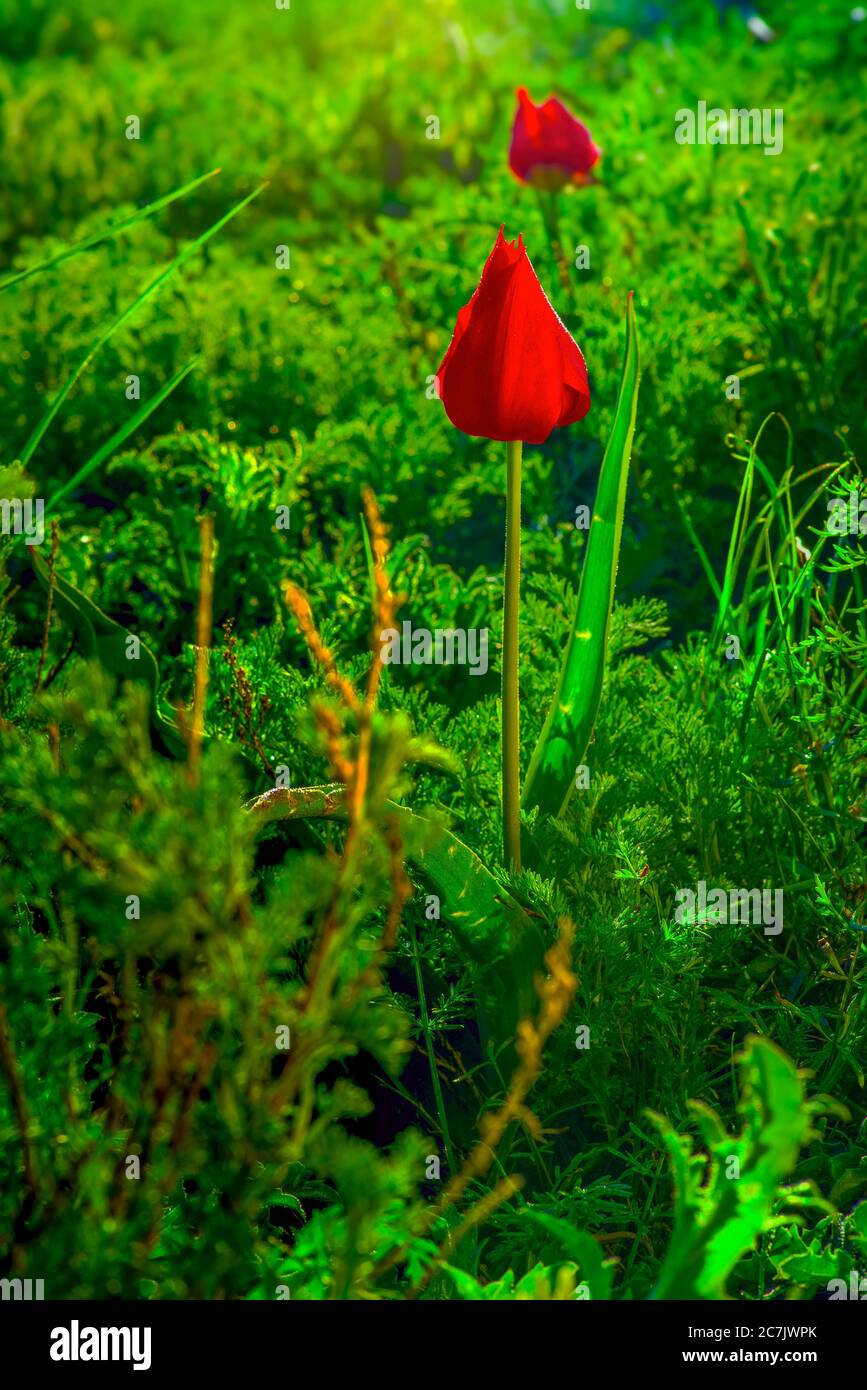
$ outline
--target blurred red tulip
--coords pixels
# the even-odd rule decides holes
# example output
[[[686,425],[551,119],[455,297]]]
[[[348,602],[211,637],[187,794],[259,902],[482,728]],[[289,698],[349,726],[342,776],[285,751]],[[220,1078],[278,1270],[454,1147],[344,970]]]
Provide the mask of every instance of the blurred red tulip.
[[[584,418],[591,406],[584,356],[547,299],[529,260],[520,235],[516,243],[505,241],[501,228],[473,297],[459,312],[453,336],[437,374],[438,392],[451,422],[465,433],[502,441],[544,442],[552,430]]]
[[[534,104],[525,88],[519,88],[517,94],[519,104],[513,127],[509,158],[510,167],[519,179],[540,188],[558,190],[569,182],[584,184],[592,181],[591,170],[600,157],[601,151],[594,143],[586,127],[574,117],[557,98],[549,98],[541,107]]]

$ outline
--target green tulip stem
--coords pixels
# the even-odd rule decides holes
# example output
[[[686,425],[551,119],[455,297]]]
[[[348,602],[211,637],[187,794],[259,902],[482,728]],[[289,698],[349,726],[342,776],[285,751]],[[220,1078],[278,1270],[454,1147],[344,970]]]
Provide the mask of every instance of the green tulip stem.
[[[517,872],[521,866],[520,839],[520,802],[518,650],[520,585],[521,510],[521,478],[522,442],[507,443],[506,535],[505,543],[503,628],[502,709],[502,785],[504,856],[506,866]]]
[[[539,201],[546,232],[554,263],[563,291],[571,298],[574,289],[571,278],[569,264],[563,248],[560,226],[560,205],[559,194],[554,190],[538,190]]]

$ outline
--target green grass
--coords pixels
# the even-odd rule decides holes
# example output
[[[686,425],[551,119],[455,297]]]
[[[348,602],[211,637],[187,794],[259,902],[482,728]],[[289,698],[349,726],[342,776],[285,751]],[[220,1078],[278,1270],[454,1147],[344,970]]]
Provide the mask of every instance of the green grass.
[[[861,76],[867,32],[841,5],[762,7],[777,39],[758,45],[738,17],[694,0],[660,23],[639,3],[410,6],[394,3],[231,7],[216,26],[205,0],[103,7],[0,0],[6,54],[0,61],[1,498],[41,497],[58,531],[30,556],[18,537],[0,536],[0,1270],[45,1280],[47,1297],[387,1299],[661,1298],[810,1299],[865,1265],[867,968],[864,536],[829,530],[829,499],[867,493],[863,475],[863,332],[856,298],[865,268]],[[587,359],[593,407],[584,421],[523,452],[520,669],[524,871],[502,869],[500,678],[505,449],[454,431],[429,384],[500,225],[523,237],[539,277]],[[375,532],[358,518],[370,486],[391,534],[387,570],[414,627],[490,629],[490,669],[387,665],[373,714],[351,715],[285,605],[286,581],[307,595],[323,641],[360,692],[367,678],[378,567]],[[598,184],[560,198],[561,244],[590,247],[590,265],[560,284],[549,209],[507,172],[515,86],[568,101],[605,152]],[[535,1122],[506,1124],[493,1158],[458,1193],[446,1191],[528,1063],[526,1017],[546,1031],[534,980],[566,921],[573,925],[571,1000],[523,1099]],[[676,145],[674,114],[696,103],[785,108],[785,151]],[[199,599],[200,515],[215,518],[212,640],[200,775],[187,768]],[[679,889],[784,890],[784,929],[677,916]],[[336,783],[335,757],[368,770],[359,809]],[[637,414],[633,335],[619,398],[629,291],[642,349]],[[576,529],[576,508],[595,501],[605,529]],[[472,1225],[474,1206],[512,1176],[483,1223]],[[141,140],[124,138],[127,115],[140,116]],[[590,784],[565,796],[580,761]]]

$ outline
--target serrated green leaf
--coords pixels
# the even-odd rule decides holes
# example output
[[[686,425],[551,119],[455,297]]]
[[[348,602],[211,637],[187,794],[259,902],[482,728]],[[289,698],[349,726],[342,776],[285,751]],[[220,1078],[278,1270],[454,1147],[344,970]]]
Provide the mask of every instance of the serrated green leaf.
[[[671,1156],[674,1170],[675,1223],[663,1267],[652,1295],[653,1299],[717,1299],[726,1297],[725,1282],[737,1262],[752,1248],[762,1232],[778,1223],[774,1211],[781,1184],[794,1167],[811,1128],[798,1073],[790,1059],[767,1038],[750,1037],[740,1059],[742,1088],[739,1111],[745,1122],[740,1136],[729,1136],[705,1105],[692,1106],[710,1155],[693,1154],[691,1138],[678,1134],[661,1116],[650,1114]]]

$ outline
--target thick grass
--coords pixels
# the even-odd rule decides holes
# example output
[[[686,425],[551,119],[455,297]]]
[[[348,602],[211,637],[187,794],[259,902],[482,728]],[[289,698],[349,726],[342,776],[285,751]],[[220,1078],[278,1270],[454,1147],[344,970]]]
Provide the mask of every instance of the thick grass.
[[[202,2],[55,6],[0,0],[8,44],[0,64],[0,304],[4,317],[0,496],[43,496],[58,533],[54,568],[4,537],[0,578],[0,907],[2,911],[0,1144],[5,1262],[80,1296],[269,1297],[285,1283],[295,1297],[511,1297],[586,1279],[597,1297],[812,1297],[865,1260],[865,661],[863,538],[828,533],[828,497],[862,492],[864,351],[856,297],[865,262],[860,85],[867,31],[841,6],[767,6],[776,41],[758,45],[737,16],[691,2],[657,23],[642,6],[338,4],[231,7],[220,19]],[[524,238],[540,278],[587,356],[594,407],[583,422],[524,452],[520,666],[522,768],[525,778],[567,648],[586,552],[574,509],[593,503],[604,447],[628,422],[615,420],[628,291],[640,326],[642,378],[604,683],[581,713],[589,787],[524,807],[534,852],[520,875],[501,870],[499,658],[505,477],[502,446],[457,435],[429,383],[501,223]],[[369,485],[391,530],[388,572],[415,627],[490,629],[491,670],[387,667],[369,724],[348,717],[283,600],[286,580],[303,592],[340,670],[364,687],[378,563],[359,510]],[[505,168],[515,86],[558,92],[587,122],[604,153],[600,184],[562,197],[563,245],[590,247],[590,265],[562,287],[542,205]],[[784,108],[785,151],[675,144],[675,111],[696,104]],[[194,705],[201,513],[214,516],[213,636],[200,778],[184,766],[184,737]],[[703,881],[717,888],[784,890],[784,927],[677,918],[677,891]],[[537,1016],[545,1069],[515,1072],[514,1025],[533,1008],[533,970],[570,921],[573,982]],[[702,1153],[724,1155],[727,1135],[759,1194],[746,1243],[730,1234],[737,1189],[700,1181]],[[495,1159],[446,1203],[441,1196],[492,1115],[505,1116]],[[351,765],[362,749],[369,781],[360,822],[333,789],[336,750]],[[445,1239],[508,1174],[524,1180],[450,1247]],[[139,635],[157,663],[124,688],[126,630]],[[539,1126],[516,1124],[515,1073]],[[274,796],[279,768],[310,794]],[[722,1263],[705,1258],[706,1232],[721,1233]],[[143,1181],[126,1181],[126,1155],[143,1157]],[[289,1062],[274,1051],[278,1027],[291,1028]],[[276,507],[291,507],[290,530],[275,530]]]

